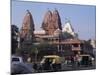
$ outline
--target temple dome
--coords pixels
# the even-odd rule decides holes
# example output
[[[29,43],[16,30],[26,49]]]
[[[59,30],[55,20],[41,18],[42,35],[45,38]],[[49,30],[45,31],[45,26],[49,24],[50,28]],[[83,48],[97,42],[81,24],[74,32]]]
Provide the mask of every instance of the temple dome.
[[[73,30],[72,26],[70,22],[67,22],[64,26],[62,32],[66,32],[74,36],[75,35],[74,28]]]

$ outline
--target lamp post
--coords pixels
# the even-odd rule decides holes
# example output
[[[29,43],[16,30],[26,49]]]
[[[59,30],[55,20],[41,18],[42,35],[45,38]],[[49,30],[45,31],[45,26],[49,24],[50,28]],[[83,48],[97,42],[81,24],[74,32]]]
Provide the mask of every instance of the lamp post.
[[[61,54],[62,57],[63,55],[63,51],[61,41],[62,43],[62,32],[63,31],[59,30],[58,39],[59,43],[58,44],[58,50]]]
[[[58,29],[58,52],[60,52],[60,33]]]

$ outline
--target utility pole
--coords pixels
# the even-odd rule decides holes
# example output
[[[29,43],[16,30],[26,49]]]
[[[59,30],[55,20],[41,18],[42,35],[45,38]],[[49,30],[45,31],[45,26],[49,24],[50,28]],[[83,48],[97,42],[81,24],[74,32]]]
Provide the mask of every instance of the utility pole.
[[[35,62],[37,62],[37,59],[38,51],[36,47],[35,54]]]

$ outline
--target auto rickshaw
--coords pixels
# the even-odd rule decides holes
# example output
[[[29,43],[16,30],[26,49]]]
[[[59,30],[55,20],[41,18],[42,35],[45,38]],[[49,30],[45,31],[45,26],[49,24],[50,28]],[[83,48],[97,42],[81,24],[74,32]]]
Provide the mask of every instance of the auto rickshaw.
[[[61,70],[61,64],[63,61],[61,57],[57,55],[46,55],[48,56],[44,56],[41,62],[40,62],[44,70],[54,71],[58,71]]]
[[[80,55],[81,59],[81,65],[88,66],[92,64],[91,57],[91,56],[87,54],[82,54],[84,55]]]

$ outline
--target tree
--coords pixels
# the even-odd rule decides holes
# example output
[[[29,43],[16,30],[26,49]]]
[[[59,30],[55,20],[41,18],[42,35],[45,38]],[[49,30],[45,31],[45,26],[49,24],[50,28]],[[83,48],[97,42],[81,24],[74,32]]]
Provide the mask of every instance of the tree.
[[[74,36],[67,32],[63,32],[63,34],[62,32],[63,38],[74,38]]]
[[[84,46],[83,50],[84,48],[83,52],[88,54],[93,55],[93,48],[91,44],[90,45],[90,40],[86,40],[88,41],[84,41]]]
[[[16,53],[16,50],[18,46],[18,36],[19,30],[17,26],[15,25],[11,25],[11,53],[14,54]]]

